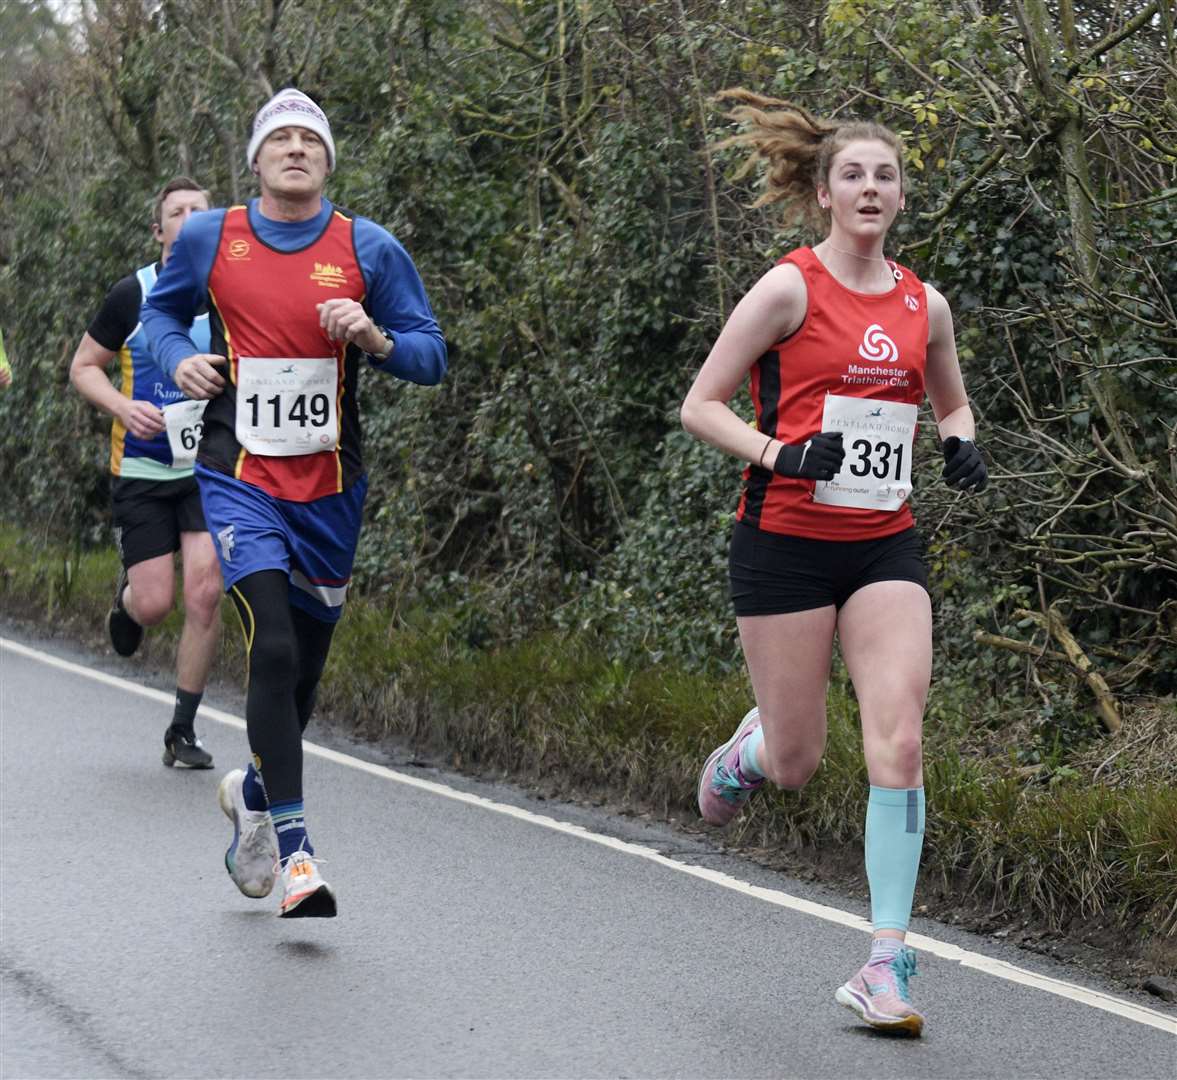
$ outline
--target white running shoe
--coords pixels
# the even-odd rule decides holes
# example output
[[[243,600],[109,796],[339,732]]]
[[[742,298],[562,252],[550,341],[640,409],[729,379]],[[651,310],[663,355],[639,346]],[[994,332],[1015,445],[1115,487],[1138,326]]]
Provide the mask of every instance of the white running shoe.
[[[283,897],[278,915],[283,918],[314,917],[335,917],[337,912],[334,892],[320,875],[314,859],[301,849],[283,861],[281,872],[283,888]]]
[[[243,795],[244,769],[229,771],[222,779],[218,788],[218,801],[221,808],[234,824],[234,837],[225,855],[225,866],[231,878],[243,894],[252,898],[263,898],[270,894],[274,886],[278,860],[278,846],[269,811],[250,811],[245,804]]]

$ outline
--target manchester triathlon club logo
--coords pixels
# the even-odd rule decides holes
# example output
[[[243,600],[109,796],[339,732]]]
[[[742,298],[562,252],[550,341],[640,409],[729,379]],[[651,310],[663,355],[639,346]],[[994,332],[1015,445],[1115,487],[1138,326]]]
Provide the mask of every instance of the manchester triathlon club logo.
[[[899,357],[899,351],[894,341],[890,338],[879,324],[871,324],[865,331],[863,341],[858,350],[859,355],[865,360],[872,362],[889,363],[897,361]]]
[[[333,287],[339,287],[346,284],[346,278],[341,267],[328,263],[320,263],[316,261],[314,265],[314,271],[309,275],[312,280],[324,286]]]

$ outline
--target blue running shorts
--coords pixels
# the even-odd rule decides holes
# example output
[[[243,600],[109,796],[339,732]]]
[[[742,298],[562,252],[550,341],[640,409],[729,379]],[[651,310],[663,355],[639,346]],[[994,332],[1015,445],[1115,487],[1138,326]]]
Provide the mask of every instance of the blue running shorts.
[[[281,500],[254,486],[198,464],[194,466],[206,522],[218,554],[226,592],[240,579],[263,570],[283,570],[290,580],[289,595],[291,605],[324,622],[335,622],[340,618],[354,562],[368,480],[363,475],[349,490],[305,503]]]

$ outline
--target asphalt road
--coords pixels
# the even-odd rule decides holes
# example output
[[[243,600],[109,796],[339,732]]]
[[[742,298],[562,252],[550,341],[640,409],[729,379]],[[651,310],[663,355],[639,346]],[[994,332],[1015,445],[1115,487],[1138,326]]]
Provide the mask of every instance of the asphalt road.
[[[217,778],[245,758],[245,734],[231,718],[198,721],[219,768],[200,773],[166,770],[158,758],[169,707],[131,687],[50,664],[0,645],[0,1077],[630,1077],[1165,1078],[1177,1076],[1177,1011],[1087,980],[1072,992],[1051,980],[1076,981],[1075,972],[924,920],[915,926],[926,943],[912,991],[929,1016],[924,1039],[912,1041],[873,1034],[833,1002],[833,991],[863,960],[862,905],[730,858],[669,829],[531,799],[517,791],[405,766],[401,783],[367,750],[306,756],[307,823],[341,906],[338,920],[278,920],[275,897],[253,902],[235,891],[220,862],[231,830],[215,804]],[[136,666],[71,654],[73,662],[137,678]],[[807,899],[847,910],[843,922],[795,909]],[[1011,960],[1026,976],[1001,975]]]

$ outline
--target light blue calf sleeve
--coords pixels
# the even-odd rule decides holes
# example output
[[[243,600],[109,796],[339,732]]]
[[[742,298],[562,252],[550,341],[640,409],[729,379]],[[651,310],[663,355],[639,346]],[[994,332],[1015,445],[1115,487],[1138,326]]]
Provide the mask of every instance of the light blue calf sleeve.
[[[924,789],[890,789],[871,785],[868,803],[865,831],[865,860],[872,905],[872,919],[875,930],[886,929],[906,931],[910,917],[924,834],[925,804]]]

